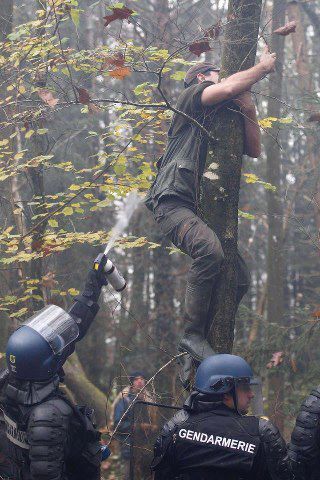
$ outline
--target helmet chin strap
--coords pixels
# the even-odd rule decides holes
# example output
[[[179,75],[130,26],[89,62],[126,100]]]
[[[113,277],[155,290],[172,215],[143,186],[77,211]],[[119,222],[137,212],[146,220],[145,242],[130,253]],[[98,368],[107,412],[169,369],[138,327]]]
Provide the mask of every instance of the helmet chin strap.
[[[235,411],[240,415],[242,415],[243,414],[239,411],[238,407],[238,403],[236,389],[236,385],[234,385],[232,389],[232,392],[231,392],[233,400],[234,406]]]

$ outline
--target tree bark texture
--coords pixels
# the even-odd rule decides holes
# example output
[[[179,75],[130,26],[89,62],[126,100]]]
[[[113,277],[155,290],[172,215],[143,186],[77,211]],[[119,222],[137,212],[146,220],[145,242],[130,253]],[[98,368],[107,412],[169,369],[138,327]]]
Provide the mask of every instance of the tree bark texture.
[[[106,424],[106,404],[107,400],[105,395],[88,379],[85,373],[76,353],[74,353],[67,361],[64,366],[64,370],[66,374],[65,383],[67,387],[71,392],[78,404],[85,404],[95,409],[96,422],[98,427],[104,427]]]
[[[266,178],[276,189],[275,191],[267,190],[268,228],[267,267],[267,321],[270,337],[273,324],[281,325],[283,321],[284,305],[284,269],[283,246],[283,209],[281,197],[281,150],[279,142],[280,129],[274,124],[273,129],[268,129],[265,144],[267,162],[266,169],[267,173]],[[276,70],[269,85],[267,117],[280,118],[282,109],[281,105],[284,53],[284,36],[272,35],[270,49],[277,54]],[[276,407],[279,403],[283,395],[283,376],[281,370],[270,374],[268,385],[269,389],[269,414],[281,430],[283,426],[283,417],[280,410]],[[274,0],[271,31],[274,31],[285,23],[285,2],[281,0]]]
[[[212,327],[208,335],[208,339],[214,350],[221,353],[232,351],[236,308],[236,299],[237,279],[236,262],[238,231],[238,207],[241,171],[244,142],[244,134],[243,119],[239,113],[228,108],[222,108],[217,111],[211,131],[212,137],[216,139],[215,143],[210,142],[201,188],[201,211],[206,222],[217,234],[221,242],[225,256],[225,260],[216,293],[216,307]],[[221,77],[226,77],[236,72],[253,66],[255,58],[261,10],[261,0],[230,0],[222,56]]]

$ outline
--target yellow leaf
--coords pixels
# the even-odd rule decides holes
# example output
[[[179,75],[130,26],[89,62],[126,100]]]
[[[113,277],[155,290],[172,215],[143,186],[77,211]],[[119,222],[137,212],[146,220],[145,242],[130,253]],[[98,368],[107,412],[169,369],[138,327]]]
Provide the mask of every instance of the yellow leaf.
[[[68,288],[68,293],[73,296],[75,296],[79,294],[80,292],[74,288],[70,288],[69,290]]]
[[[69,190],[76,191],[81,189],[82,188],[78,185],[73,184],[69,186]]]
[[[30,131],[29,129],[25,135],[25,138],[29,139],[34,133],[34,130],[30,129]]]
[[[53,219],[49,219],[48,224],[52,227],[58,227],[58,223],[57,221]]]
[[[5,140],[0,141],[0,147],[4,146],[9,144],[9,140],[7,139],[3,139]]]
[[[73,214],[73,208],[71,207],[66,207],[62,210],[62,214],[66,216],[69,216]]]

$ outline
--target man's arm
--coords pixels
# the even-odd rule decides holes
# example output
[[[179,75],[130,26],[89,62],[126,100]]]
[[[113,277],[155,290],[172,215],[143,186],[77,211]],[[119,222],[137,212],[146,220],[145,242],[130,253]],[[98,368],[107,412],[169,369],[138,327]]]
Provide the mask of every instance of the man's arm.
[[[30,417],[27,431],[29,448],[30,471],[32,480],[67,480],[65,474],[65,459],[68,434],[68,416],[63,415],[59,408],[53,405],[51,400],[51,402],[41,404],[34,409]],[[71,407],[65,406],[68,412],[71,416]]]
[[[276,56],[274,53],[269,53],[267,47],[262,55],[258,64],[251,68],[234,74],[227,78],[222,82],[217,84],[211,85],[205,88],[201,96],[201,103],[205,106],[212,106],[223,101],[231,99],[246,91],[250,90],[251,87],[269,73],[274,71]]]
[[[305,480],[311,477],[315,472],[319,472],[320,466],[320,386],[318,386],[305,400],[301,406],[296,421],[291,437],[291,441],[289,445],[289,454],[292,464],[293,469],[297,479]]]
[[[98,302],[102,287],[108,283],[106,278],[107,278],[102,266],[97,270],[91,268],[87,276],[83,292],[82,294],[75,297],[74,303],[68,313],[75,318],[79,328],[79,335],[76,341],[80,341],[85,335],[99,310]]]
[[[239,105],[244,119],[244,123],[245,131],[244,130],[245,137],[244,154],[245,154],[253,158],[258,158],[261,154],[261,135],[256,112],[256,109],[250,92],[245,92],[239,95],[234,101],[238,105]]]
[[[259,419],[259,431],[266,462],[269,478],[273,480],[290,480],[293,478],[292,471],[286,444],[277,427],[271,422],[265,419]]]

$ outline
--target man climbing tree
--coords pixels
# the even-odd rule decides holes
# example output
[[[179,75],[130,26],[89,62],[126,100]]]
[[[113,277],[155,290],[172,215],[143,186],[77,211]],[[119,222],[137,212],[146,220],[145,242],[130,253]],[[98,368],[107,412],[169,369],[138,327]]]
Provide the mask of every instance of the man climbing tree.
[[[255,107],[251,96],[250,87],[274,70],[276,55],[269,52],[267,46],[258,64],[251,68],[234,74],[219,83],[219,68],[210,63],[199,63],[189,68],[184,81],[185,89],[178,99],[177,110],[183,114],[175,113],[169,129],[167,146],[164,154],[158,162],[158,173],[146,199],[146,205],[151,210],[163,233],[169,237],[173,244],[191,257],[193,261],[188,276],[185,298],[185,318],[186,324],[185,333],[179,344],[179,350],[188,352],[195,360],[199,361],[214,353],[205,337],[211,320],[210,303],[215,291],[224,257],[224,253],[217,235],[198,215],[199,187],[204,168],[207,153],[208,137],[206,130],[214,122],[217,111],[228,106],[233,102],[233,108],[240,109],[244,119],[244,154],[257,158],[261,152],[259,127],[257,123]],[[238,281],[237,303],[239,303],[249,287],[249,274],[242,258],[238,255],[237,259]]]

